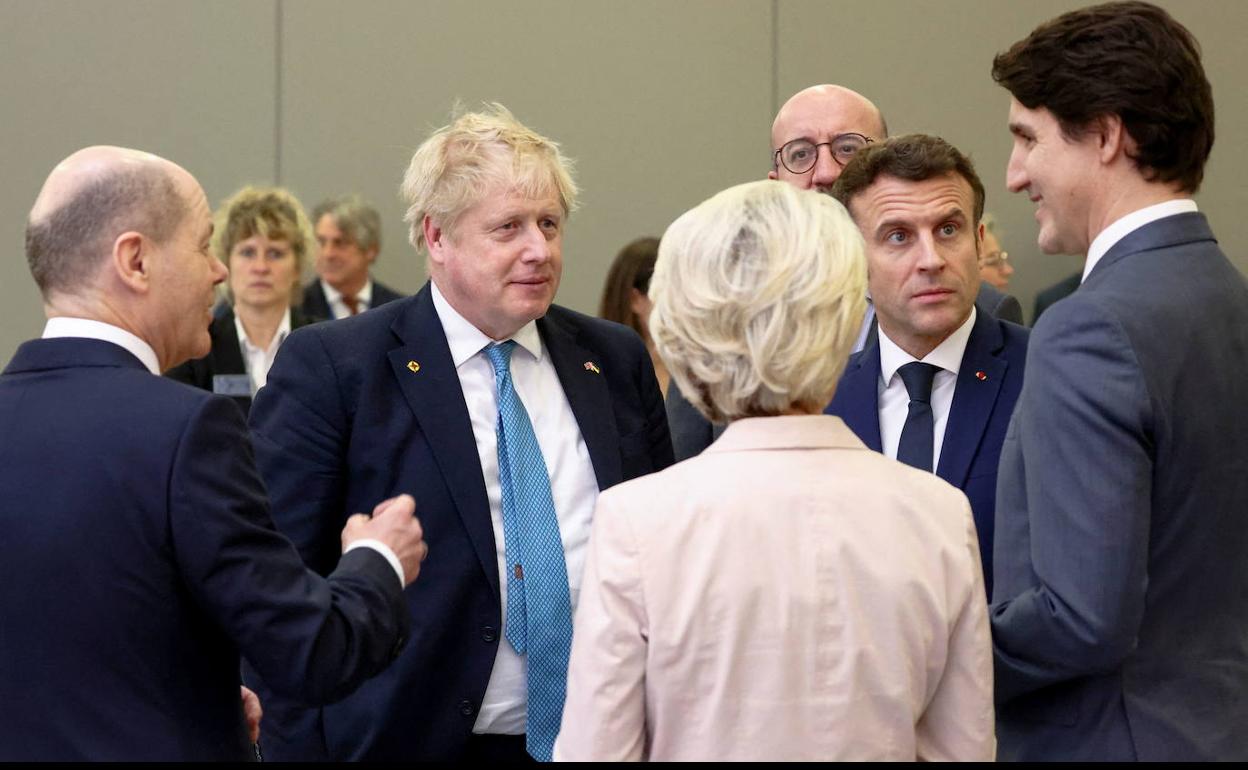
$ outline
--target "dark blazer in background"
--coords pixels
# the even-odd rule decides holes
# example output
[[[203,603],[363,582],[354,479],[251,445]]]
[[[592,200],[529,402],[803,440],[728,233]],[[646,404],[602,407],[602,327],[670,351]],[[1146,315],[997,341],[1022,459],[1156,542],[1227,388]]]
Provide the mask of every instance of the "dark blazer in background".
[[[322,320],[335,320],[319,278],[314,279],[305,286],[301,308],[306,316],[313,321]],[[373,286],[370,310],[392,301],[404,298],[406,296],[385,285],[373,278]]]
[[[76,338],[27,341],[0,377],[0,611],[0,761],[59,760],[240,761],[253,756],[240,703],[239,650],[287,694],[319,702],[341,698],[391,660],[409,623],[398,581],[386,559],[362,548],[345,555],[327,582],[305,568],[291,544],[273,526],[242,418],[230,401],[151,374],[133,354],[110,342]]]
[[[665,401],[676,461],[680,461],[699,454],[722,434],[727,425],[712,423],[702,416],[682,394],[676,382],[671,381]],[[1021,324],[1021,307],[1016,299],[1010,295],[1003,294],[984,282],[981,287],[976,303],[980,316],[984,315]],[[865,342],[864,349],[878,344],[877,326],[873,317],[870,330]],[[1003,311],[1006,315],[1002,316],[997,313]]]
[[[936,475],[963,491],[970,501],[978,535],[986,587],[990,595],[993,577],[991,561],[998,462],[1006,431],[1023,384],[1029,329],[978,312],[963,355],[946,424]],[[880,350],[878,340],[850,358],[833,399],[824,413],[840,416],[861,441],[874,451],[882,451],[877,387],[881,376]]]
[[[981,281],[976,303],[983,311],[987,311],[992,317],[1011,322],[1023,326],[1023,314],[1020,302],[1012,295],[1002,292],[986,281]]]
[[[240,339],[238,337],[233,308],[227,305],[213,320],[209,328],[211,347],[209,354],[205,357],[188,361],[166,372],[165,376],[210,392],[214,391],[214,376],[219,375],[247,375]],[[291,323],[292,331],[313,322],[297,308],[291,307]],[[251,396],[229,396],[242,410],[245,417],[248,413],[252,402]]]
[[[1031,337],[1025,386],[1002,451],[995,548],[994,636],[999,756],[1019,760],[1223,760],[1248,758],[1248,432],[1248,284],[1220,250],[1203,214],[1182,213],[1147,224],[1112,246],[1077,291],[1042,316]]]
[[[1082,271],[1078,271],[1055,284],[1041,291],[1036,296],[1032,323],[1033,327],[1039,319],[1042,313],[1055,303],[1071,294],[1078,289],[1082,279]]]
[[[412,493],[430,552],[417,581],[405,592],[413,619],[412,641],[394,666],[344,701],[314,712],[263,695],[266,759],[325,758],[336,760],[430,760],[460,757],[480,709],[503,630],[493,525],[481,465],[462,389],[428,284],[416,296],[352,317],[300,329],[285,341],[250,414],[260,469],[272,498],[279,526],[296,544],[307,563],[321,573],[333,569],[339,558],[338,535],[347,511],[370,511],[382,491]],[[662,398],[648,353],[636,333],[625,327],[554,306],[536,324],[583,436],[600,489],[670,466],[672,453]]]

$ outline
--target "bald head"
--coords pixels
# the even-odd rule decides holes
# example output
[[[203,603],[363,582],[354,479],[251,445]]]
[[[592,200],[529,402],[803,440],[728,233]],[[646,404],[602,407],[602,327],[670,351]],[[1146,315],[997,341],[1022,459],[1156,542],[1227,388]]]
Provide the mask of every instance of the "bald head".
[[[168,241],[186,214],[190,190],[198,189],[198,184],[184,169],[158,156],[125,148],[98,146],[77,151],[57,165],[46,180],[29,215],[26,233],[26,251],[29,267],[45,298],[54,293],[71,294],[89,284],[111,251],[112,243],[124,232],[139,232],[158,245]]]
[[[879,110],[871,101],[854,91],[837,85],[816,85],[804,89],[793,96],[781,107],[773,123],[771,134],[773,168],[768,177],[782,180],[803,189],[828,189],[840,174],[841,166],[835,161],[829,148],[820,148],[815,166],[803,174],[794,174],[782,165],[775,163],[775,152],[794,139],[805,139],[814,144],[829,142],[838,136],[849,133],[860,134],[876,142],[887,137],[887,127]]]

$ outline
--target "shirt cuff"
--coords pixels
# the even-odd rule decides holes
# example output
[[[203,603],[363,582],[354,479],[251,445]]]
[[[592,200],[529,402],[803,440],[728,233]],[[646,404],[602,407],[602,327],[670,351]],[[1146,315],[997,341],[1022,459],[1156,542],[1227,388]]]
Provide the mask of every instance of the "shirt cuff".
[[[344,549],[343,554],[360,547],[370,548],[376,551],[386,559],[393,569],[400,583],[400,590],[404,589],[406,585],[404,570],[399,559],[392,549],[378,539],[356,539]]]

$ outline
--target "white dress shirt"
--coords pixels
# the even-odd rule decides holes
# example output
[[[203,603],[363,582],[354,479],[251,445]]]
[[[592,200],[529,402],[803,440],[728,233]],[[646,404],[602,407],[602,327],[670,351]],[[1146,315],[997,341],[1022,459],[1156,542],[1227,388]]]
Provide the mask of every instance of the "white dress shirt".
[[[880,428],[883,454],[895,460],[901,435],[908,414],[909,396],[904,382],[897,372],[902,366],[917,360],[940,367],[934,378],[930,402],[934,420],[933,453],[933,473],[938,466],[949,413],[954,394],[958,372],[977,313],[973,305],[971,313],[964,323],[926,356],[922,359],[916,359],[898,346],[887,336],[882,327],[878,330],[881,370],[877,386]]]
[[[54,317],[48,320],[42,336],[46,339],[72,337],[98,340],[116,344],[131,353],[142,362],[151,373],[159,376],[161,372],[157,356],[153,348],[144,340],[124,329],[104,322],[84,318]],[[367,547],[376,550],[385,558],[397,575],[401,586],[407,585],[401,562],[391,548],[379,540],[369,539],[357,539],[344,549],[344,553],[359,547]],[[240,341],[245,339],[245,335],[239,330]],[[286,323],[289,327],[289,312]]]
[[[1081,280],[1085,281],[1094,267],[1115,244],[1127,235],[1145,225],[1163,218],[1183,213],[1193,213],[1199,211],[1194,200],[1184,198],[1167,201],[1139,209],[1120,218],[1108,226],[1096,236],[1089,248]]]
[[[343,294],[322,279],[320,283],[334,320],[351,316],[350,310],[342,299]],[[370,276],[356,296],[359,314],[371,308],[371,301],[373,290],[373,283]]]
[[[551,489],[563,546],[573,611],[577,606],[593,512],[599,488],[589,454],[577,422],[534,322],[528,323],[511,337],[516,343],[510,366],[513,384],[529,416],[551,480]],[[471,421],[490,506],[499,576],[506,575],[505,550],[496,432],[498,410],[494,368],[482,350],[494,341],[455,311],[433,282],[431,289],[435,309],[441,322],[459,378]],[[498,651],[474,730],[478,733],[523,734],[526,730],[527,704],[527,661],[508,644],[500,628]],[[500,597],[505,619],[507,598],[503,580]]]
[[[263,348],[253,345],[247,336],[242,321],[235,312],[234,320],[245,367],[251,380],[251,392],[253,396],[267,383],[267,374],[271,367],[279,347],[291,331],[291,312],[288,307],[284,316],[268,346]]]

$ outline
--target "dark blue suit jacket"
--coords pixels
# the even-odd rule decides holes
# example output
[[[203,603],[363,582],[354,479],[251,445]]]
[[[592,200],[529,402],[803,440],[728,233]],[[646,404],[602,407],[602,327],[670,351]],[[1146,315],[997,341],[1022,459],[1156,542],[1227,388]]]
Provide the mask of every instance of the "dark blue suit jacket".
[[[311,321],[324,320],[333,320],[334,318],[320,280],[313,280],[304,287],[303,299],[300,309]],[[370,310],[390,302],[400,299],[405,296],[373,278],[373,286]]]
[[[77,338],[34,340],[21,346],[0,379],[0,689],[0,760],[241,760],[252,756],[240,704],[239,650],[283,692],[320,702],[341,697],[392,659],[408,624],[398,579],[380,554],[363,549],[350,552],[328,582],[304,567],[295,549],[272,525],[239,410],[229,400],[150,374],[135,356],[113,343]]]
[[[487,494],[467,407],[428,284],[418,295],[330,324],[315,324],[293,333],[284,344],[250,412],[260,468],[273,499],[279,526],[293,539],[307,562],[320,572],[332,570],[338,558],[337,535],[347,511],[370,510],[380,494],[413,493],[430,552],[418,579],[406,592],[414,621],[411,641],[396,665],[346,700],[315,713],[289,709],[267,700],[263,742],[266,758],[325,757],[336,759],[453,759],[461,757],[483,698],[501,636],[502,621],[495,544]],[[600,489],[664,468],[673,460],[661,394],[645,347],[635,333],[622,326],[553,306],[537,326],[580,427]]]
[[[995,554],[996,586],[992,609],[1000,757],[1023,760],[1248,760],[1248,386],[1248,284],[1220,250],[1203,215],[1186,213],[1160,219],[1131,232],[1108,251],[1078,290],[1045,312],[1034,329],[1024,389],[1002,451]]]
[[[961,363],[936,474],[964,492],[970,500],[979,539],[980,553],[984,568],[986,588],[991,596],[993,574],[991,561],[998,462],[1004,437],[1023,383],[1029,329],[993,318],[980,310],[973,325]],[[878,382],[880,378],[880,353],[878,340],[851,357],[826,413],[839,416],[870,449],[882,451],[878,406]]]

